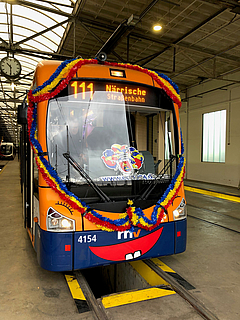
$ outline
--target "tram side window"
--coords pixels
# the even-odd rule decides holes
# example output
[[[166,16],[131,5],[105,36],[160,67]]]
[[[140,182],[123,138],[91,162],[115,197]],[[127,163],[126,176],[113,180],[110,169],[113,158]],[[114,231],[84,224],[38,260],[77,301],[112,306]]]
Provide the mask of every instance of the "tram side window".
[[[36,162],[35,158],[36,159],[34,156],[33,163],[33,191],[34,195],[36,195],[37,197],[38,193],[38,170]]]
[[[33,186],[33,194],[38,197],[38,168],[36,162],[36,158],[34,154],[34,152],[31,153],[33,158],[32,161],[33,169],[32,167],[33,173],[33,182],[32,180]],[[36,131],[36,135],[38,135],[38,131]]]
[[[165,119],[165,156],[164,154],[166,164],[168,163],[170,164],[166,172],[170,177],[172,177],[176,170],[176,153],[175,146],[174,133],[173,114],[172,112],[166,112]]]

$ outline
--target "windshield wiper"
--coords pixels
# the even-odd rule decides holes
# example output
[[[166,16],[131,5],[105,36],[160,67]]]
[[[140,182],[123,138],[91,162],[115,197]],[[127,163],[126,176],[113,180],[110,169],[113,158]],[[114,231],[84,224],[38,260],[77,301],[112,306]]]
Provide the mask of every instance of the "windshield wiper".
[[[95,191],[100,197],[104,202],[111,202],[110,198],[99,188],[85,171],[70,155],[69,153],[63,153],[63,156],[67,159],[68,163],[72,165],[74,168],[74,169],[78,171],[79,173],[87,182]]]
[[[157,183],[160,183],[168,169],[170,168],[171,174],[172,177],[172,164],[175,159],[177,159],[177,157],[171,154],[170,159],[161,171],[154,180],[152,180],[147,188],[143,193],[143,194],[139,196],[136,200],[147,200],[148,197],[155,187]]]

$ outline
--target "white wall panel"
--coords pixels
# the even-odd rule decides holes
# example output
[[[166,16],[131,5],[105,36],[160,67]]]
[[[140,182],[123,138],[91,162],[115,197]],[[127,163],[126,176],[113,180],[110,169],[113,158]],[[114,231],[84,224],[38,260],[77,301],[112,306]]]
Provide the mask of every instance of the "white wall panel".
[[[240,84],[230,85],[232,82],[213,81],[194,87],[188,91],[189,101],[184,103],[180,111],[180,116],[185,149],[185,156],[187,160],[186,173],[186,178],[192,180],[221,184],[235,187],[239,187],[240,181]],[[210,112],[217,111],[227,109],[226,138],[226,156],[225,163],[213,163],[201,161],[202,143],[202,114]],[[223,85],[229,85],[223,89],[207,92]],[[200,95],[196,97],[197,93]]]

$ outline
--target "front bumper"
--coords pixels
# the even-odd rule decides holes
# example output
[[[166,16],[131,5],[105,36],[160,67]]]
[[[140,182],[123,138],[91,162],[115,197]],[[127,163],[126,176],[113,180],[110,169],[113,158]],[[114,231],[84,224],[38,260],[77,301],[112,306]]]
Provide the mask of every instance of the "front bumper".
[[[186,247],[186,219],[178,221],[165,223],[159,225],[156,229],[151,231],[135,228],[133,232],[128,231],[122,232],[108,232],[99,230],[95,231],[69,232],[51,232],[43,230],[36,224],[36,231],[35,246],[39,264],[45,269],[52,271],[68,271],[128,261],[145,259],[178,253],[185,251]]]

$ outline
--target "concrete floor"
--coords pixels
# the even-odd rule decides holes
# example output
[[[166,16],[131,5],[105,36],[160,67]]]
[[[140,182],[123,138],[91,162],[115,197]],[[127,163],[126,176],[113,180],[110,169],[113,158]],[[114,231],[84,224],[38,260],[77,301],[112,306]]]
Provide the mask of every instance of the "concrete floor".
[[[193,218],[194,217],[206,219],[206,212],[203,210],[198,210],[194,207],[189,207],[192,200],[192,194],[187,192],[186,196],[189,204],[188,209],[188,239],[186,252],[175,256],[161,258],[162,261],[168,265],[193,285],[197,289],[190,291],[197,298],[210,310],[222,320],[235,320],[240,319],[240,306],[239,302],[240,296],[240,234],[224,228]],[[232,225],[234,220],[235,227],[240,231],[240,220],[225,216],[224,219],[221,215],[221,225],[225,224],[228,226]],[[234,206],[240,217],[240,204],[235,204],[229,203],[230,208]],[[202,206],[206,201],[202,200]],[[217,224],[217,218],[213,217]],[[221,207],[221,202],[219,199],[219,204]]]
[[[8,163],[0,175],[0,310],[0,320],[6,320],[71,319],[90,320],[94,319],[91,312],[79,314],[70,293],[66,282],[62,273],[55,273],[44,270],[38,266],[35,253],[32,247],[22,221],[22,203],[19,180],[18,160],[16,159]],[[240,306],[239,302],[240,294],[240,204],[222,200],[186,191],[188,206],[188,242],[186,252],[175,256],[162,257],[161,260],[197,288],[191,291],[203,304],[221,320],[240,320]],[[136,303],[130,305],[107,309],[113,319],[119,320],[128,318],[130,320],[149,319],[194,320],[201,319],[186,302],[177,295]],[[229,230],[233,227],[236,232]],[[202,220],[209,220],[211,223]]]

